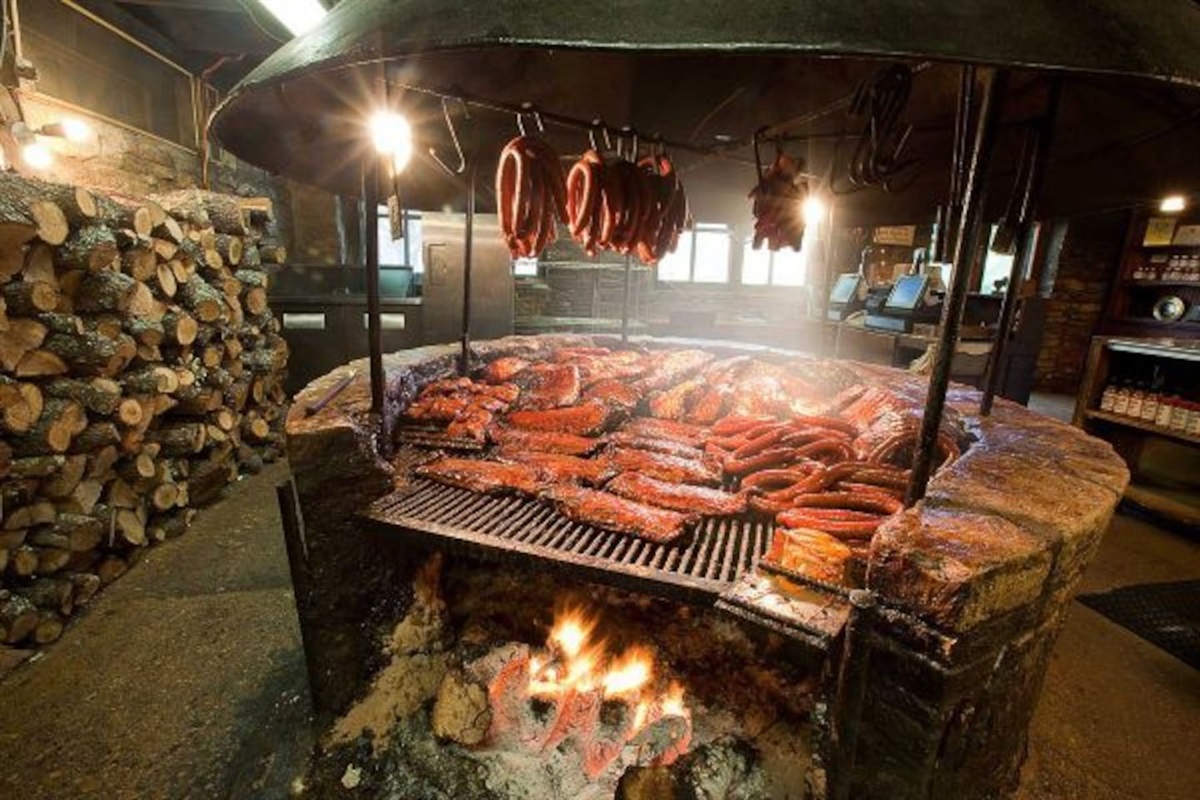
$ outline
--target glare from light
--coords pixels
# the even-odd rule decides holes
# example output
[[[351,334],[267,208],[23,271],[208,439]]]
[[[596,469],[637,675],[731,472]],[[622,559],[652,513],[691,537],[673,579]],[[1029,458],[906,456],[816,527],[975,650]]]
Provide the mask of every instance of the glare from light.
[[[412,156],[413,148],[412,129],[407,120],[401,115],[394,112],[380,111],[373,115],[369,124],[371,135],[376,151],[381,154],[391,156],[393,167],[397,172],[403,171]]]
[[[1160,211],[1166,213],[1175,213],[1183,211],[1186,207],[1186,198],[1182,195],[1170,195],[1163,198],[1160,204]]]
[[[76,143],[80,143],[88,141],[93,138],[94,132],[92,127],[86,121],[73,117],[68,117],[61,120],[61,125],[64,137],[69,141]]]
[[[287,30],[295,36],[300,36],[315,27],[323,18],[327,14],[327,10],[316,0],[258,0],[259,4],[272,14]]]
[[[51,167],[54,162],[54,156],[50,149],[38,142],[34,142],[24,146],[21,151],[22,158],[26,165],[35,170],[42,171]]]
[[[803,202],[802,211],[806,225],[811,226],[816,226],[824,221],[827,213],[825,203],[818,197],[814,195],[809,195]]]

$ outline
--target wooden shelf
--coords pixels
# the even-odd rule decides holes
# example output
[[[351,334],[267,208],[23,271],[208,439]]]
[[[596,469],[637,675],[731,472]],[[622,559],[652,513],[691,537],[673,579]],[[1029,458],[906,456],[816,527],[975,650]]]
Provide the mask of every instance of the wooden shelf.
[[[1191,526],[1200,526],[1200,499],[1196,495],[1178,490],[1173,490],[1145,484],[1132,483],[1126,488],[1125,499],[1135,505],[1160,515]]]
[[[1085,418],[1098,420],[1141,430],[1161,436],[1196,445],[1200,445],[1200,436],[1162,427],[1143,420],[1095,409],[1084,411]]]
[[[1190,287],[1200,289],[1200,282],[1188,281],[1135,280],[1136,279],[1123,279],[1123,285],[1134,287],[1153,288]]]

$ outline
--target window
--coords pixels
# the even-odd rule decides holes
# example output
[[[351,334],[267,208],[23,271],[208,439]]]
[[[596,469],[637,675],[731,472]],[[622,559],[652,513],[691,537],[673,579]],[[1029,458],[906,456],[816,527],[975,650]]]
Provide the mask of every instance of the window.
[[[43,0],[21,0],[19,5],[20,33],[24,54],[38,69],[38,93],[193,149],[198,145],[192,95],[192,77],[186,72],[65,4]]]
[[[771,251],[764,246],[756,251],[752,246],[752,240],[747,240],[744,245],[743,254],[742,285],[802,286],[807,283],[807,258],[811,241],[806,233],[800,252],[787,247],[778,251]]]
[[[732,243],[732,233],[727,225],[697,223],[692,231],[686,231],[681,234],[677,249],[660,261],[657,271],[658,280],[668,282],[727,283],[729,278]]]
[[[381,205],[378,210],[378,218],[379,264],[385,267],[409,267],[416,275],[424,273],[423,256],[423,243],[420,213],[409,211],[403,211],[403,222],[404,236],[398,240],[392,240],[390,219],[387,206]]]
[[[539,260],[536,258],[515,258],[513,261],[513,275],[519,277],[537,277],[538,273]]]
[[[995,282],[1001,280],[1005,280],[1010,277],[1014,257],[1011,255],[998,253],[992,250],[991,247],[1000,226],[992,225],[989,239],[989,246],[985,254],[980,286],[979,291],[985,294],[993,293],[996,289]]]

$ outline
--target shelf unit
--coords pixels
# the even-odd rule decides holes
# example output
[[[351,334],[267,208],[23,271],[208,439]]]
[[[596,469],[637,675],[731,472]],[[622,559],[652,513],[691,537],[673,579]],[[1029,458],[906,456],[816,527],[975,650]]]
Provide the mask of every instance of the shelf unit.
[[[1158,516],[1190,528],[1200,528],[1200,456],[1200,435],[1162,427],[1145,420],[1100,410],[1099,405],[1104,389],[1116,377],[1132,368],[1141,369],[1147,364],[1156,364],[1175,371],[1176,386],[1200,386],[1200,339],[1127,338],[1100,336],[1093,338],[1085,374],[1076,401],[1074,424],[1095,436],[1109,441],[1130,467],[1132,479],[1124,500]]]
[[[1100,332],[1110,335],[1141,336],[1169,336],[1179,338],[1200,338],[1200,282],[1176,280],[1164,281],[1132,277],[1174,255],[1200,256],[1200,245],[1186,244],[1145,245],[1146,231],[1154,216],[1143,210],[1133,214],[1122,255],[1117,278],[1110,289]],[[1169,295],[1179,296],[1187,304],[1188,310],[1183,320],[1171,323],[1153,319],[1152,310],[1156,300]],[[1177,230],[1184,225],[1200,225],[1200,215],[1194,213],[1173,218]]]

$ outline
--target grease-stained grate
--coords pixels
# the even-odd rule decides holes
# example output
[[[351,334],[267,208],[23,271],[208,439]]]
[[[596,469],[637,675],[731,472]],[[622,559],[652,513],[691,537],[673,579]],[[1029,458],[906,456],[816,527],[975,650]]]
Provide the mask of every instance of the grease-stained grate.
[[[769,522],[747,518],[706,518],[684,540],[668,546],[570,521],[546,504],[522,497],[492,497],[419,479],[411,485],[375,502],[363,515],[391,532],[397,529],[431,538],[438,544],[462,546],[483,556],[542,559],[600,582],[710,602],[752,568],[768,548],[773,528]]]

